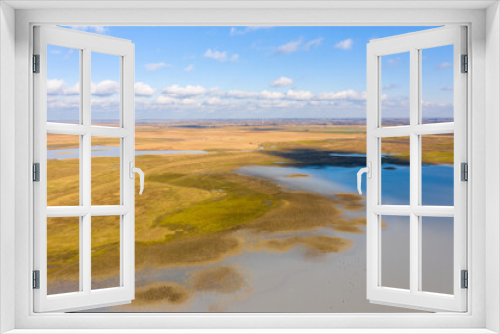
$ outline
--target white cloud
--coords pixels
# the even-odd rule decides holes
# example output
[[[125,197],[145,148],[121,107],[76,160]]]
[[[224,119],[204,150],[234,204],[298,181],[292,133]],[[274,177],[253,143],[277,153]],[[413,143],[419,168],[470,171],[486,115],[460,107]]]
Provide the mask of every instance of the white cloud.
[[[51,79],[47,80],[47,94],[52,95],[58,95],[63,94],[63,88],[65,84],[64,80],[60,79]]]
[[[313,47],[317,47],[321,45],[324,39],[322,37],[308,41],[304,43],[304,41],[303,37],[301,37],[296,40],[292,41],[291,41],[283,45],[277,47],[273,54],[288,54],[299,51],[308,51]]]
[[[176,98],[168,96],[159,96],[156,100],[157,103],[164,105],[175,105],[194,106],[199,105],[199,104],[198,100],[191,98]]]
[[[204,105],[213,106],[225,106],[229,105],[229,101],[225,100],[221,100],[220,98],[216,97],[212,97],[203,102]]]
[[[343,40],[335,44],[335,48],[343,50],[351,50],[354,43],[354,41],[350,38]]]
[[[232,61],[230,62],[235,62],[239,60],[239,56],[238,54],[234,54],[235,55],[232,55],[230,60]]]
[[[212,51],[211,49],[207,49],[203,56],[207,58],[209,58],[222,62],[226,62],[228,59],[228,55],[227,51],[218,51],[216,50]],[[239,59],[239,55],[237,54],[233,54],[229,59],[229,61],[234,62],[238,61]]]
[[[305,44],[303,48],[306,51],[308,51],[312,46],[317,47],[321,45],[323,40],[323,38],[322,37],[310,41],[306,43]]]
[[[79,108],[80,106],[80,99],[77,97],[69,97],[62,99],[59,97],[52,96],[48,96],[47,99],[47,108],[53,110],[65,110],[73,108]]]
[[[224,95],[229,98],[242,99],[246,99],[267,100],[280,99],[284,97],[285,96],[283,93],[279,92],[272,92],[265,90],[264,90],[259,93],[260,92],[254,92],[242,91],[232,90],[234,91],[229,91]]]
[[[235,90],[231,90],[226,93],[226,96],[230,98],[241,99],[245,99],[256,98],[258,97],[258,93],[252,92],[243,91]]]
[[[302,43],[303,42],[303,38],[302,37],[298,39],[285,44],[278,47],[277,48],[275,52],[275,54],[288,54],[297,51],[299,47]]]
[[[277,79],[271,83],[270,84],[271,87],[284,87],[289,86],[293,84],[293,80],[291,78],[285,77],[284,76]]]
[[[283,93],[279,92],[272,92],[265,90],[261,92],[260,92],[258,96],[263,99],[268,100],[272,100],[283,99],[285,95]]]
[[[108,32],[108,28],[104,26],[70,26],[71,30],[72,29],[83,31],[86,31],[95,33],[100,34],[105,34]]]
[[[162,92],[164,94],[173,97],[189,97],[203,95],[208,91],[203,87],[201,86],[196,86],[188,85],[184,87],[182,87],[178,85],[171,85],[171,86],[164,88]]]
[[[449,68],[453,66],[453,64],[448,62],[442,62],[444,63],[440,63],[438,66],[438,69],[444,69]]]
[[[245,34],[259,30],[265,30],[273,28],[272,26],[249,26],[245,27],[241,27],[241,29],[237,27],[231,27],[230,34],[234,36],[239,35],[245,35]]]
[[[74,83],[76,84],[68,88],[66,82],[62,79],[48,79],[47,82],[47,94],[50,95],[78,95],[80,92],[79,87],[79,83]]]
[[[160,63],[155,63],[145,64],[144,66],[147,71],[156,71],[166,67],[168,67],[172,66],[163,62],[158,62]]]
[[[145,83],[141,82],[137,82],[134,86],[135,90],[135,95],[142,96],[151,96],[157,91],[149,85]]]
[[[109,80],[105,80],[95,84],[96,83],[91,83],[91,94],[94,95],[98,95],[103,96],[116,94],[120,92],[120,85],[118,82]]]
[[[194,69],[194,65],[192,64],[188,65],[184,70],[184,71],[189,72],[193,71]]]
[[[73,85],[73,86],[66,88],[63,89],[63,94],[66,95],[79,95],[80,93],[80,89],[79,84],[78,82]]]
[[[286,94],[286,98],[292,100],[310,100],[315,96],[309,91],[300,91],[288,90]]]
[[[329,101],[336,100],[366,100],[366,93],[364,92],[357,92],[351,89],[347,90],[345,90],[337,92],[327,92],[321,93],[316,95],[316,99],[321,100]]]
[[[226,51],[221,52],[219,51],[213,51],[210,49],[209,49],[205,52],[204,57],[211,58],[218,61],[225,62],[227,59],[227,55]]]
[[[114,109],[118,108],[120,103],[119,99],[115,97],[116,98],[105,97],[107,98],[95,98],[91,99],[91,106],[94,107],[100,111],[110,111],[108,110],[112,108]]]
[[[446,87],[442,87],[441,90],[444,91],[453,91],[454,89],[454,87],[452,86],[444,86]]]

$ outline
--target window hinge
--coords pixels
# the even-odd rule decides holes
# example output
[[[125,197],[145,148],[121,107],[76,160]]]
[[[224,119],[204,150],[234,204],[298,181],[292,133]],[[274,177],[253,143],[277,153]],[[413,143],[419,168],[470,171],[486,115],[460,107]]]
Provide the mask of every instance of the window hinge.
[[[36,54],[34,54],[33,57],[33,69],[32,67],[33,73],[40,73],[40,55]]]
[[[466,163],[461,163],[461,181],[468,181],[468,164]]]
[[[34,270],[32,280],[33,278],[33,283],[32,285],[33,289],[40,289],[40,271],[38,270]]]
[[[463,289],[467,289],[468,287],[468,271],[466,270],[461,270],[461,288]]]
[[[461,73],[468,73],[468,55],[462,54],[461,57]]]
[[[33,167],[32,174],[33,172],[32,179],[35,182],[39,182],[40,180],[40,163],[35,163],[34,162]]]

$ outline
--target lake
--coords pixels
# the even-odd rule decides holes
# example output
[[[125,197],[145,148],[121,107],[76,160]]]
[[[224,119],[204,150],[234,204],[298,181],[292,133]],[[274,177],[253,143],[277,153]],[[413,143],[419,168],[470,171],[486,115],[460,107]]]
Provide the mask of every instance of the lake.
[[[274,234],[273,238],[280,237],[317,235],[346,238],[353,241],[353,245],[347,251],[339,253],[328,253],[318,257],[307,256],[303,247],[296,247],[284,252],[254,251],[255,235],[245,230],[235,232],[238,237],[245,241],[245,249],[236,255],[227,256],[217,263],[169,268],[146,268],[136,271],[136,289],[164,281],[182,284],[195,273],[221,267],[234,268],[244,279],[236,291],[202,291],[195,293],[186,303],[174,304],[166,302],[140,306],[126,305],[91,310],[86,312],[297,312],[354,312],[414,312],[416,311],[373,304],[366,299],[366,233],[345,233],[326,228],[321,228],[313,231]],[[234,171],[240,174],[270,180],[290,191],[309,192],[331,197],[338,193],[356,193],[356,176],[359,167],[319,166],[294,167],[277,160],[278,166],[247,166]],[[427,218],[422,220],[423,286],[426,291],[450,293],[453,279],[453,220],[448,218]],[[409,217],[382,217],[387,226],[382,231],[382,284],[388,287],[409,288]],[[422,204],[453,205],[453,167],[444,165],[423,165],[422,170]],[[382,163],[382,204],[409,204],[409,165]],[[118,148],[102,147],[93,147],[93,156],[117,156]],[[203,151],[149,151],[143,154],[192,154],[207,153]],[[365,216],[365,212],[346,211],[345,215],[352,218]],[[59,158],[71,158],[73,153],[66,150],[65,154],[55,155]],[[366,183],[363,179],[363,194],[366,190]],[[355,154],[358,159],[365,155]]]

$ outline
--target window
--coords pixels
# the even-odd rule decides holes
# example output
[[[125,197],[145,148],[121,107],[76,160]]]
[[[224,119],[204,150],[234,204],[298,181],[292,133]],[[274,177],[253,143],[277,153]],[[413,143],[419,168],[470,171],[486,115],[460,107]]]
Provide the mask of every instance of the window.
[[[466,132],[466,72],[461,66],[462,59],[466,54],[465,27],[446,27],[373,41],[368,45],[367,162],[370,169],[368,180],[367,214],[368,224],[367,247],[369,255],[367,263],[368,297],[372,302],[435,310],[466,311],[466,290],[461,286],[462,270],[467,270],[466,253],[466,196],[467,184],[461,175],[461,163],[467,163]],[[401,69],[410,73],[407,77],[410,94],[408,109],[397,111],[404,115],[398,123],[387,126],[387,113],[382,106],[384,74],[391,60],[398,59],[403,52],[409,60],[409,67]],[[436,66],[443,68],[452,68],[452,88],[454,95],[452,109],[441,118],[432,115],[429,97],[432,93],[428,86],[432,86],[427,68],[437,48],[448,48],[451,59]],[[390,187],[392,170],[409,163],[409,176],[399,180],[396,188]],[[438,196],[434,196],[427,190],[431,182],[451,182],[443,180],[452,180],[452,187]],[[454,168],[444,169],[445,175],[434,179],[427,177],[431,165],[436,163],[447,163]],[[399,240],[389,237],[382,227],[387,224],[403,231]],[[448,281],[433,288],[429,281],[443,279],[448,275]],[[434,154],[429,150],[429,146],[434,146]],[[442,81],[447,74],[441,74]]]
[[[34,9],[16,11],[16,87],[16,210],[16,245],[8,245],[8,256],[3,248],[2,260],[15,254],[16,317],[15,327],[20,328],[65,328],[69,330],[79,328],[176,328],[196,326],[200,328],[233,328],[263,326],[270,328],[296,327],[307,328],[350,328],[363,326],[367,328],[391,327],[396,328],[438,328],[493,328],[491,317],[485,314],[485,306],[495,304],[490,288],[497,285],[494,274],[485,276],[484,262],[494,271],[496,267],[492,252],[485,252],[485,244],[494,251],[497,238],[488,207],[488,217],[484,216],[484,169],[485,163],[484,144],[493,157],[497,156],[497,141],[485,140],[485,127],[492,131],[494,124],[486,121],[485,116],[495,120],[494,96],[485,85],[485,79],[493,81],[493,88],[497,83],[495,68],[484,72],[485,64],[497,63],[497,56],[490,51],[497,43],[492,30],[483,30],[484,22],[495,25],[494,9],[478,9],[482,4],[467,2],[467,10],[462,3],[439,4],[446,9],[425,8],[423,3],[397,4],[403,8],[390,10],[382,9],[379,2],[372,5],[380,9],[359,9],[354,10],[334,9],[282,10],[278,9],[242,10],[155,9],[151,10],[119,9],[115,10],[89,9],[44,10]],[[31,314],[31,271],[33,267],[30,258],[33,252],[31,238],[32,215],[31,210],[32,186],[27,177],[31,170],[31,143],[28,139],[32,113],[31,102],[28,96],[32,86],[28,66],[31,62],[31,35],[30,24],[35,22],[45,24],[63,23],[76,25],[109,24],[123,25],[142,24],[214,24],[233,24],[237,22],[242,25],[285,24],[292,22],[300,24],[333,24],[360,23],[370,25],[391,25],[400,23],[429,25],[452,24],[459,22],[469,22],[469,59],[473,74],[468,76],[469,87],[468,102],[470,109],[468,126],[470,155],[471,175],[468,192],[474,195],[470,202],[468,214],[470,219],[468,243],[473,246],[468,249],[468,268],[475,278],[469,282],[468,297],[468,312],[448,314],[376,315],[359,314],[346,316],[338,315],[258,315],[239,314],[229,315],[219,314],[212,316],[192,314],[188,315],[121,314],[107,315],[77,314]],[[485,183],[490,195],[496,198],[495,182]],[[3,270],[3,276],[12,272]],[[7,85],[2,85],[3,94]],[[68,2],[59,6],[70,6]],[[488,165],[493,172],[494,165]],[[40,2],[35,6],[45,6]],[[5,56],[1,60],[4,65]]]
[[[134,150],[134,106],[133,93],[134,45],[129,41],[59,28],[35,27],[35,54],[39,57],[35,79],[35,143],[34,158],[38,181],[35,186],[35,239],[34,279],[40,287],[34,290],[34,312],[67,311],[128,302],[134,298]],[[91,84],[91,75],[100,75],[92,70],[92,65],[106,57],[113,57],[115,75],[120,83],[119,87],[111,87],[119,97],[120,104],[106,110],[110,119],[102,124],[94,114],[91,95],[95,89]],[[75,84],[68,88],[56,80],[47,80],[49,75],[62,70],[50,58],[55,54],[62,54],[70,58],[70,76]],[[105,160],[92,158],[96,152],[95,142],[115,145],[116,151],[115,158]],[[107,270],[114,273],[116,278],[103,281],[94,262],[97,257],[106,257]],[[63,89],[71,91],[62,98],[53,92]],[[70,154],[70,159],[56,159],[58,154]],[[64,113],[57,113],[56,105],[65,105]],[[64,261],[54,253],[59,251],[64,250]],[[49,151],[55,144],[59,150]],[[60,149],[72,149],[68,153]]]

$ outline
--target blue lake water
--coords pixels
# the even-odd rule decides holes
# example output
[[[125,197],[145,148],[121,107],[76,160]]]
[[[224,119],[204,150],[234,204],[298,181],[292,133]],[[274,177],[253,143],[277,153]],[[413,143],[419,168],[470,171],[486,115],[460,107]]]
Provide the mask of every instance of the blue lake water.
[[[316,193],[327,196],[332,196],[336,193],[357,193],[357,173],[360,167],[315,166],[298,167],[281,166],[247,166],[237,171],[242,174],[269,179],[289,189]],[[453,279],[453,218],[422,217],[422,286],[426,291],[451,294]],[[388,226],[382,230],[382,284],[385,286],[409,289],[409,216],[383,216],[382,218]],[[445,165],[422,165],[422,205],[453,206],[454,186],[453,166]],[[399,165],[384,163],[381,170],[382,188],[382,204],[389,205],[409,205],[410,182],[409,177],[410,169],[409,165]],[[362,184],[362,192],[366,195],[366,174]],[[287,177],[292,174],[302,174],[308,177]],[[364,254],[357,254],[365,261]],[[358,248],[359,252],[365,252],[364,248]],[[364,243],[365,239],[360,241]]]

